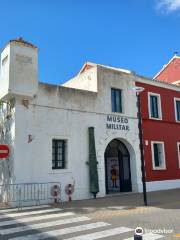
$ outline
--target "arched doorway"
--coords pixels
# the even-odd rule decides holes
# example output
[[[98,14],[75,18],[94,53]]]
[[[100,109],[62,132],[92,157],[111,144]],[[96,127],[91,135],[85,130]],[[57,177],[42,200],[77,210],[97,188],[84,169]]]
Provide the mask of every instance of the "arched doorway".
[[[105,167],[106,175],[105,173],[106,187],[106,193],[128,192],[132,191],[131,177],[130,164],[130,156],[129,152],[124,143],[117,139],[113,139],[108,145],[105,151]]]

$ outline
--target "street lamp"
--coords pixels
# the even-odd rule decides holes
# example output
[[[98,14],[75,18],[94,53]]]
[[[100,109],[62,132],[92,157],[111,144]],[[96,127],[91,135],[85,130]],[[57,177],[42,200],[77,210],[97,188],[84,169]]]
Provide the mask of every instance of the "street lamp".
[[[136,92],[137,99],[138,115],[138,124],[139,132],[140,146],[141,162],[142,181],[143,187],[143,191],[144,205],[147,206],[147,195],[146,186],[145,173],[144,156],[143,140],[142,129],[142,117],[141,110],[140,97],[140,93],[144,91],[144,88],[142,87],[136,87],[132,89]]]

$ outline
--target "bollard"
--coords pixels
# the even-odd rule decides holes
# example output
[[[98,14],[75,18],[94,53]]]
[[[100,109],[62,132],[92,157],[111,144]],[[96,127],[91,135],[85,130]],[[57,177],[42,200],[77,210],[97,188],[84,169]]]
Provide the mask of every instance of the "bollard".
[[[134,235],[134,240],[143,240],[143,229],[141,227],[137,227],[135,230]]]
[[[140,235],[135,234],[134,236],[134,240],[143,240],[142,236]]]

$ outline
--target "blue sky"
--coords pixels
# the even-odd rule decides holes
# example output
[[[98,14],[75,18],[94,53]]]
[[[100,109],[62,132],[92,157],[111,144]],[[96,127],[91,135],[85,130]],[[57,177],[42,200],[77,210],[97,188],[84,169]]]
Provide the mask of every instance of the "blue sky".
[[[22,36],[24,39],[33,43],[39,48],[39,79],[41,82],[62,83],[76,75],[85,61],[89,61],[132,70],[141,75],[152,77],[172,57],[175,51],[180,51],[180,0],[38,0],[31,0],[27,1],[23,0],[0,0],[1,27],[0,30],[0,47],[3,47],[8,40]]]

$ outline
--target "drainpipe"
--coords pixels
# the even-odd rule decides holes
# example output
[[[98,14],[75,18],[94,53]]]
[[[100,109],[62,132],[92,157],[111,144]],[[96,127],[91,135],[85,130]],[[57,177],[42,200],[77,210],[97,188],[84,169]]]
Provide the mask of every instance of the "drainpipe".
[[[140,97],[140,93],[144,91],[144,88],[142,87],[134,87],[133,89],[136,93],[137,99],[138,115],[138,123],[139,133],[140,147],[141,163],[142,180],[143,188],[143,193],[144,205],[147,206],[147,196],[146,185],[145,172],[144,155],[143,137],[142,130],[142,119],[141,108]]]
[[[140,97],[140,93],[136,93],[137,97],[138,113],[138,124],[139,132],[140,146],[141,162],[142,179],[143,189],[143,193],[144,205],[147,206],[147,197],[146,184],[145,173],[144,156],[143,140],[142,127],[142,119],[141,110]]]

